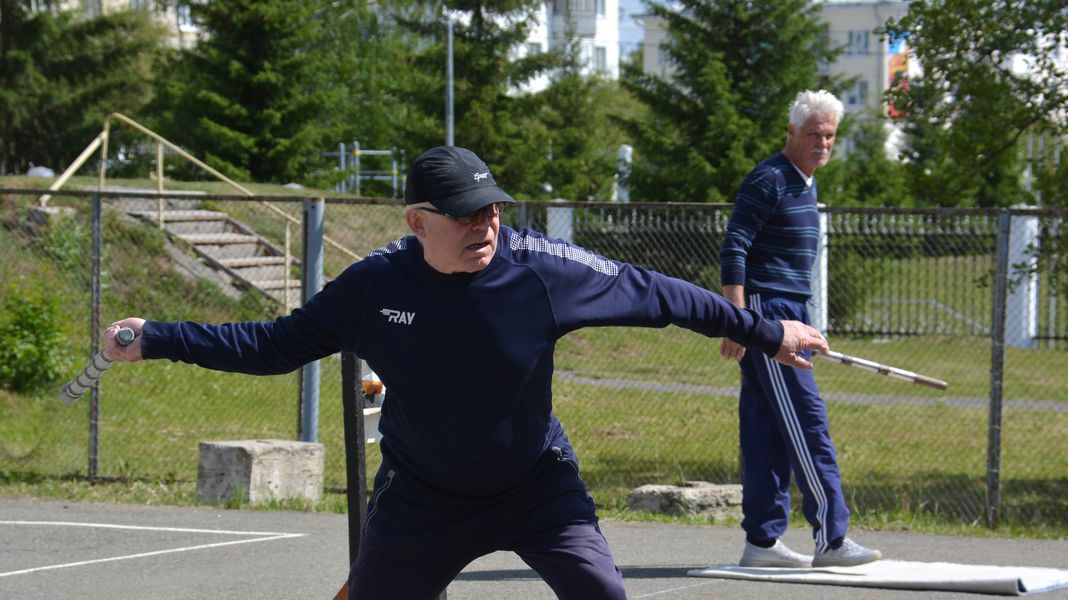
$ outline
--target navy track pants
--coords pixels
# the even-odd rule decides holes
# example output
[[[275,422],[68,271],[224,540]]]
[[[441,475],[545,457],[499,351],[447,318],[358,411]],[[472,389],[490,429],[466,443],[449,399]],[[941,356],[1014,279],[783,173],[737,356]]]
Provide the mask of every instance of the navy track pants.
[[[479,557],[498,550],[514,552],[536,571],[561,600],[626,599],[621,573],[598,526],[594,504],[578,474],[577,462],[567,449],[554,448],[544,454],[531,478],[520,488],[492,501],[466,501],[420,484],[384,462],[379,471],[368,507],[368,518],[357,559],[349,576],[349,600],[429,600],[437,597],[467,564]]]
[[[769,540],[781,537],[787,528],[789,519],[791,474],[795,475],[803,500],[803,514],[812,527],[817,552],[821,552],[845,537],[850,514],[844,499],[834,445],[830,436],[826,407],[811,371],[784,366],[760,352],[748,351],[741,362],[742,380],[739,406],[743,491],[743,528],[751,539]],[[810,322],[804,302],[763,294],[750,294],[747,300],[749,308],[769,319]]]

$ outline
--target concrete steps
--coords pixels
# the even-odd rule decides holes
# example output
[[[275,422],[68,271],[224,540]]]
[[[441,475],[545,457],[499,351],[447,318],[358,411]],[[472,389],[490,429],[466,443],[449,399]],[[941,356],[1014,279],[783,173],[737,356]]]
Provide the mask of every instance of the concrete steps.
[[[173,208],[168,206],[162,211],[146,209],[143,203],[122,206],[125,213],[152,226],[157,226],[162,215],[164,230],[172,240],[187,246],[212,267],[227,274],[234,285],[243,289],[255,289],[272,299],[284,304],[287,312],[300,303],[301,280],[293,276],[293,267],[299,266],[299,259],[290,257],[290,269],[287,274],[285,252],[243,223],[224,212],[191,208],[187,203]]]

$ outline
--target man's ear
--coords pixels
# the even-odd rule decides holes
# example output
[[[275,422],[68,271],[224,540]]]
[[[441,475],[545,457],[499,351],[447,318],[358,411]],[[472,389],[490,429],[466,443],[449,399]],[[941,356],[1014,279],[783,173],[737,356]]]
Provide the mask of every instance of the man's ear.
[[[407,210],[405,215],[407,223],[411,231],[418,237],[422,239],[426,234],[424,216],[417,210]]]

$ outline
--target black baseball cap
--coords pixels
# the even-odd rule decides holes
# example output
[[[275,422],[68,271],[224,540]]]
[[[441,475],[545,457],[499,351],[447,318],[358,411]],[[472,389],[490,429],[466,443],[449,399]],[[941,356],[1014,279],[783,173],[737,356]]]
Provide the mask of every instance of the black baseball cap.
[[[427,201],[444,214],[457,217],[469,215],[491,204],[498,203],[515,203],[514,199],[496,184],[488,166],[470,150],[455,146],[439,146],[428,150],[414,160],[409,170],[405,186],[405,203],[409,205]]]

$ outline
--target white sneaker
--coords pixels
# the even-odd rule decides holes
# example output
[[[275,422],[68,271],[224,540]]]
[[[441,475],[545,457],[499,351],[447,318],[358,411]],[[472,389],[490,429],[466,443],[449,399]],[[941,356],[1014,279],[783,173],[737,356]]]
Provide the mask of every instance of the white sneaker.
[[[846,537],[838,549],[829,549],[816,555],[812,562],[812,567],[855,566],[880,560],[882,556],[880,551],[863,547]]]
[[[813,557],[800,554],[792,551],[777,539],[775,543],[771,548],[764,548],[751,544],[747,540],[739,565],[743,567],[774,567],[797,568],[807,568],[812,566]]]

